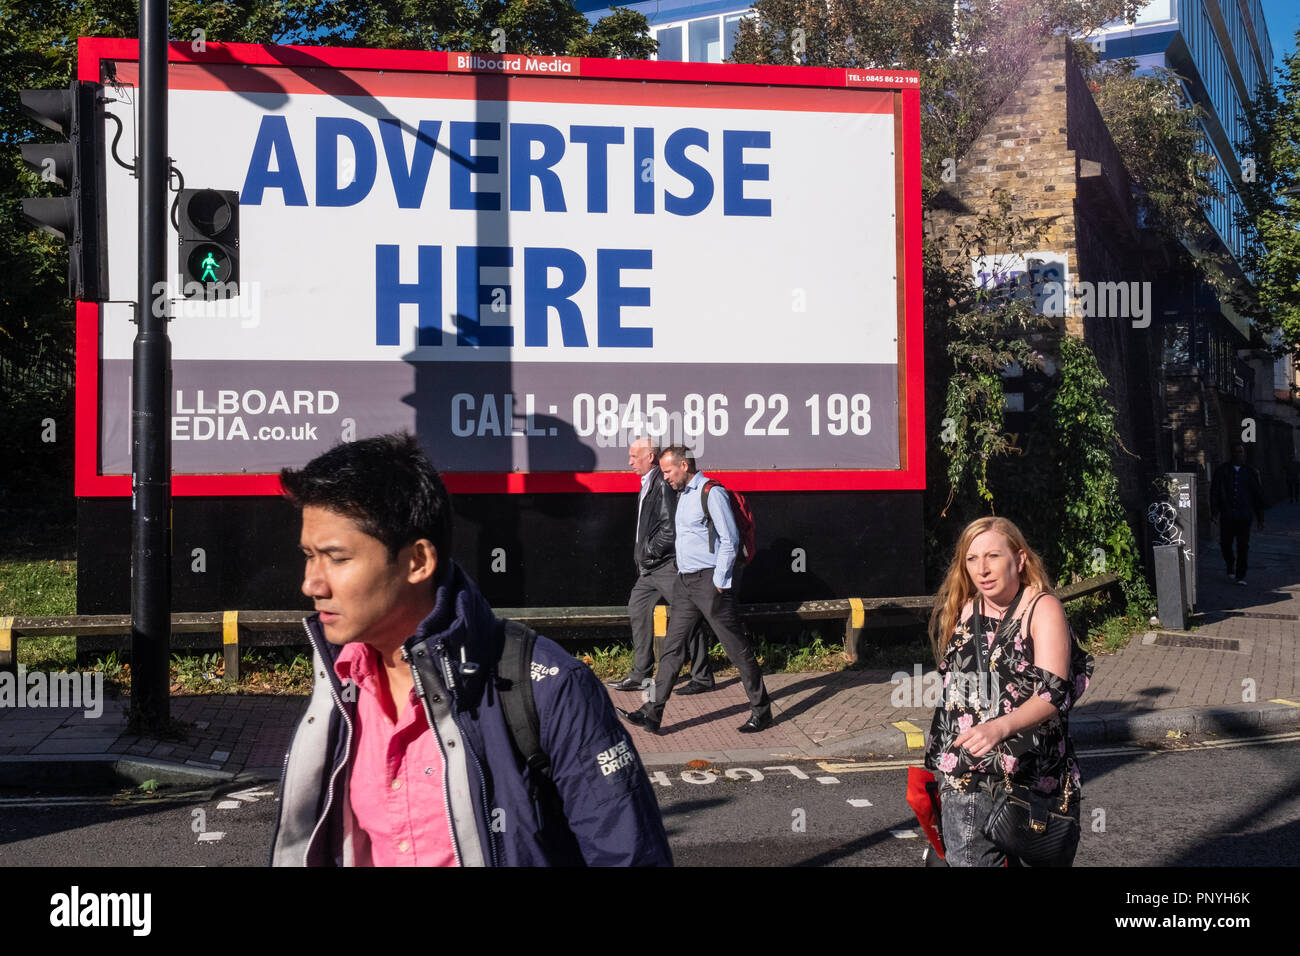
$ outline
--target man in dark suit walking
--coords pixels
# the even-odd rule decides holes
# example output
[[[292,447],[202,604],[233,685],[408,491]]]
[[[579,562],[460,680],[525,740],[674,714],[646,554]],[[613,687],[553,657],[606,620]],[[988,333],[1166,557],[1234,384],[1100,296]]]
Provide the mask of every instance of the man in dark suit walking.
[[[1220,520],[1220,544],[1228,575],[1234,578],[1238,586],[1245,586],[1251,518],[1256,519],[1258,529],[1262,530],[1264,500],[1260,478],[1256,469],[1247,464],[1244,444],[1237,442],[1231,448],[1231,461],[1220,466],[1212,477],[1210,498],[1211,520]],[[1236,546],[1235,562],[1233,550],[1234,541]]]
[[[654,608],[660,598],[670,602],[677,574],[675,559],[675,515],[677,494],[664,479],[658,465],[658,450],[647,437],[633,442],[629,448],[629,467],[641,478],[634,555],[638,576],[628,602],[634,649],[634,664],[626,677],[608,685],[619,690],[638,690],[648,687],[654,674]],[[714,684],[708,657],[708,645],[702,629],[697,626],[686,644],[691,663],[691,681],[678,694],[696,694],[711,690]]]

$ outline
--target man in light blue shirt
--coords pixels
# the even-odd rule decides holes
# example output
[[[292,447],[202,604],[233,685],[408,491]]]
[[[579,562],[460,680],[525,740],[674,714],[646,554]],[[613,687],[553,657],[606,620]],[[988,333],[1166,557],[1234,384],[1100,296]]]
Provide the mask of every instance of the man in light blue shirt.
[[[708,519],[704,511],[704,489],[710,479],[696,471],[694,458],[684,446],[671,446],[663,451],[658,465],[668,483],[678,492],[675,547],[678,573],[671,602],[671,614],[652,699],[637,711],[621,712],[629,722],[659,734],[663,712],[677,674],[686,658],[686,639],[702,615],[707,621],[738,671],[752,709],[751,718],[738,729],[742,733],[756,733],[772,725],[771,704],[750,642],[744,637],[738,613],[732,575],[740,542],[727,491],[716,483],[707,494]]]

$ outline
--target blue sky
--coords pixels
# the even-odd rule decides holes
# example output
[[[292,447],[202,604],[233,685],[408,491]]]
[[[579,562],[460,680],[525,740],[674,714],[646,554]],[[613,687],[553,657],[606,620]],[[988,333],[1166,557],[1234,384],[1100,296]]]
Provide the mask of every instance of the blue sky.
[[[1295,0],[1261,0],[1269,35],[1274,48],[1275,66],[1281,66],[1284,57],[1290,54],[1294,48],[1295,33],[1300,26],[1300,4]]]

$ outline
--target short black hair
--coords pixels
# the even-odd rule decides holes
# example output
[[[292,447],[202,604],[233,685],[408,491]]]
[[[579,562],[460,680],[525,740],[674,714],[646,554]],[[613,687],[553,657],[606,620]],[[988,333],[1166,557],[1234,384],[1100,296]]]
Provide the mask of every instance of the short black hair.
[[[694,453],[684,445],[670,445],[662,450],[659,457],[666,455],[671,454],[676,462],[685,461],[687,464],[688,473],[695,473],[697,469]]]
[[[424,537],[431,541],[436,549],[440,570],[448,566],[452,539],[452,510],[449,495],[438,473],[410,433],[398,432],[339,444],[306,464],[301,470],[284,468],[279,475],[284,495],[298,510],[309,506],[322,508],[353,519],[361,530],[385,545],[393,561],[402,548]]]

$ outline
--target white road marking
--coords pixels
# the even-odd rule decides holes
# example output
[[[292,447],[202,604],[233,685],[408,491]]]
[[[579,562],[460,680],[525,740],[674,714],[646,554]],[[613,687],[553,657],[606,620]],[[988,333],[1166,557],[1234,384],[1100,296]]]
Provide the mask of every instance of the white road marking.
[[[224,810],[238,809],[243,805],[240,801],[234,800],[225,800],[218,803],[217,809]]]
[[[777,766],[766,766],[761,769],[768,771],[772,771],[783,770],[788,772],[796,779],[806,780],[810,777],[795,765],[779,765]]]
[[[892,836],[899,839],[914,839],[919,837],[916,831],[911,829],[898,829],[889,831]]]
[[[224,832],[214,831],[207,831],[198,835],[198,842],[213,842],[218,841],[224,838],[225,834]]]
[[[850,806],[857,808],[864,808],[873,806],[870,800],[862,798],[851,798],[846,801]]]
[[[230,796],[250,803],[255,803],[261,797],[272,796],[274,791],[254,786],[237,792],[230,793]]]
[[[916,760],[896,760],[890,761],[851,763],[832,763],[828,761],[817,762],[817,766],[822,770],[833,773],[841,773],[894,770],[905,769],[917,765]]]
[[[815,778],[819,784],[836,784],[840,782],[835,776],[820,776]]]

